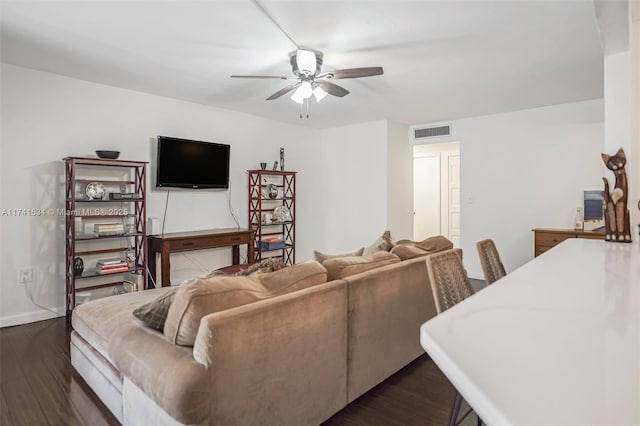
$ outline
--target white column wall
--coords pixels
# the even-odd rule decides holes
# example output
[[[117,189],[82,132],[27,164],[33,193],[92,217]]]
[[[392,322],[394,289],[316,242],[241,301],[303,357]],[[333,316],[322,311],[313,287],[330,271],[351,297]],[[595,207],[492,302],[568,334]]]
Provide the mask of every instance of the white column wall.
[[[387,226],[392,232],[392,237],[397,240],[402,239],[413,239],[413,147],[406,138],[409,132],[408,126],[387,121]]]
[[[316,160],[322,163],[324,173],[320,187],[324,189],[317,195],[317,204],[324,203],[326,215],[326,231],[324,237],[316,242],[316,249],[328,253],[349,251],[372,244],[387,228],[387,121],[375,121],[321,130],[321,143],[322,156]]]
[[[634,240],[640,240],[640,129],[640,24],[640,1],[629,1],[630,31],[631,65],[631,102],[632,106],[631,121],[632,134],[631,143],[631,163],[630,168],[634,176],[634,180],[630,182],[630,195],[631,227]]]

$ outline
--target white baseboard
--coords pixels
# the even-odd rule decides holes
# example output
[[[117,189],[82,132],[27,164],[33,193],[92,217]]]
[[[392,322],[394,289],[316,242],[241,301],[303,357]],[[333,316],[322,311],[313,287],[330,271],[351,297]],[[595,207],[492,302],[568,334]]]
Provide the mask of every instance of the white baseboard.
[[[66,314],[65,307],[57,307],[52,309],[56,314],[47,310],[39,310],[20,314],[0,317],[0,328],[24,324],[65,316]]]

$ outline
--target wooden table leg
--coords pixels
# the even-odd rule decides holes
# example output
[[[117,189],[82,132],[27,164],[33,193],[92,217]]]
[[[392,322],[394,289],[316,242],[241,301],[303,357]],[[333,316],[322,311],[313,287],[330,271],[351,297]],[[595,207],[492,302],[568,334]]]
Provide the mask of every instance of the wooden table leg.
[[[163,242],[161,252],[161,275],[162,287],[167,287],[171,285],[170,278],[170,248],[168,243]]]
[[[248,258],[247,263],[250,264],[254,263],[255,261],[254,245],[253,238],[251,238],[251,239],[247,245],[247,252],[248,252],[247,256]]]
[[[148,244],[148,261],[149,275],[150,281],[147,286],[147,288],[152,288],[151,285],[156,286],[156,252],[152,249],[151,245],[151,241],[149,239]]]
[[[239,254],[239,245],[236,245],[232,246],[232,264],[235,265],[239,264],[240,257]]]

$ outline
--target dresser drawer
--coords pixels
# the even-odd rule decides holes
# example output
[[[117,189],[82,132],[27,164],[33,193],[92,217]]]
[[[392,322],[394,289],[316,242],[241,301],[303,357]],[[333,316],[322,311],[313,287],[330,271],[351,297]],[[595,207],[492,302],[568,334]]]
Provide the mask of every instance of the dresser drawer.
[[[541,246],[552,247],[567,239],[576,237],[576,233],[563,233],[555,232],[551,233],[547,232],[541,232],[537,231],[535,234],[535,243],[536,247]]]
[[[595,233],[593,234],[580,234],[579,233],[578,238],[591,239],[603,240],[606,238],[605,237],[604,233]]]
[[[245,237],[237,235],[217,235],[214,237],[201,237],[171,241],[171,251],[175,252],[218,247],[226,247],[230,246],[250,243],[252,241]]]

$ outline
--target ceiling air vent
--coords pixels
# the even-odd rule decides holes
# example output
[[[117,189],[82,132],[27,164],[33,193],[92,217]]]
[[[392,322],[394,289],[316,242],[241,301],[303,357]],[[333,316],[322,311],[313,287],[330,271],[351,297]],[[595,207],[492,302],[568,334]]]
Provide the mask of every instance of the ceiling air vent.
[[[414,140],[436,137],[449,136],[451,135],[451,125],[446,125],[444,126],[433,127],[423,128],[414,128]]]

